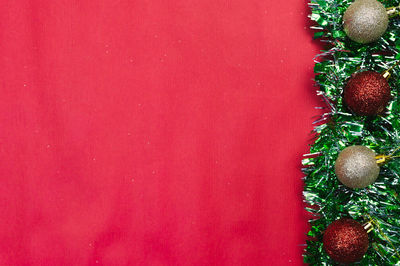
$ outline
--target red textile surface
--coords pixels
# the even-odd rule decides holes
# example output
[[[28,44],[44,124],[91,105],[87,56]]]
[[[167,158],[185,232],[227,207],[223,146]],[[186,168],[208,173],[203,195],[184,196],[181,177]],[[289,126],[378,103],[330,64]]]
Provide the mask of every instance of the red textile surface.
[[[0,265],[302,265],[301,250],[307,228],[307,218],[303,209],[300,165],[301,155],[306,152],[314,109],[319,104],[312,85],[312,59],[318,50],[308,29],[306,1],[210,0],[161,0],[141,1],[123,0],[79,1],[75,0],[27,1],[1,1],[0,6],[0,122],[0,199]]]

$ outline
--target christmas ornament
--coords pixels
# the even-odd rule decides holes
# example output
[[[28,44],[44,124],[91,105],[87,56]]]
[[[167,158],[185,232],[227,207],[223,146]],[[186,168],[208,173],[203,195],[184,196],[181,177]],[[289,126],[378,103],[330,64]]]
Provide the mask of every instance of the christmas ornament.
[[[374,151],[364,146],[350,146],[341,151],[335,163],[335,172],[337,177],[341,183],[348,187],[353,188],[364,188],[371,184],[375,182],[379,174],[380,170]]]
[[[362,259],[367,250],[369,245],[368,234],[366,230],[361,224],[356,221],[352,219],[346,218],[342,218],[331,223],[327,228],[323,236],[323,246],[326,252],[331,258],[337,262],[342,263],[353,263],[358,261]]]
[[[374,71],[363,71],[352,75],[348,81],[344,89],[344,100],[348,108],[356,114],[364,116],[372,116],[380,114],[384,112],[387,105],[391,98],[391,90],[387,80],[384,75]]]
[[[388,14],[386,9],[381,3],[376,0],[357,0],[351,4],[345,12],[343,18],[343,22],[344,30],[349,38],[356,42],[365,44],[378,40],[385,32],[388,26]]]
[[[355,0],[308,0],[311,11],[312,28],[315,38],[320,38],[329,43],[330,47],[325,47],[317,57],[314,70],[316,74],[315,79],[319,86],[318,93],[327,104],[323,109],[323,114],[315,120],[314,129],[316,136],[309,153],[305,155],[303,160],[304,182],[304,197],[307,204],[306,210],[315,218],[310,220],[309,238],[303,255],[305,264],[310,265],[343,265],[333,261],[323,249],[332,250],[329,245],[336,242],[328,242],[329,234],[325,236],[325,248],[321,229],[321,225],[330,225],[332,217],[340,217],[349,213],[352,217],[363,217],[368,220],[368,211],[375,221],[374,225],[373,242],[371,237],[370,247],[361,260],[360,265],[400,265],[400,224],[399,183],[399,163],[389,163],[384,166],[385,170],[379,173],[379,182],[361,191],[357,190],[346,189],[342,185],[338,190],[336,182],[332,182],[332,178],[327,178],[327,173],[331,172],[337,158],[336,147],[345,143],[368,143],[368,147],[380,147],[379,149],[386,150],[390,147],[398,147],[400,143],[399,133],[400,129],[399,117],[400,111],[400,99],[397,95],[397,89],[400,85],[400,79],[396,77],[389,81],[392,88],[393,102],[384,109],[385,117],[378,116],[371,119],[366,119],[346,114],[343,110],[347,108],[344,98],[339,100],[338,96],[344,96],[343,81],[351,77],[357,64],[374,67],[372,70],[378,71],[386,78],[380,67],[393,65],[397,50],[396,45],[400,44],[400,33],[399,20],[389,22],[386,32],[378,41],[363,46],[348,39],[343,42],[343,8],[349,6]],[[380,155],[375,158],[379,167],[381,162],[385,162],[388,158]],[[398,5],[399,1],[389,1],[377,0],[387,6],[392,3]],[[391,14],[398,16],[399,8]],[[328,253],[340,254],[341,251]],[[337,260],[342,261],[339,256]]]

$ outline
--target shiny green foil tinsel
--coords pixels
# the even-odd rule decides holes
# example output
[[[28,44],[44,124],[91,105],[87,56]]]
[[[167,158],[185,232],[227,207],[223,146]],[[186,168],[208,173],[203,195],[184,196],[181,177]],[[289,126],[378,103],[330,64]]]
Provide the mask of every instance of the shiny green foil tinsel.
[[[378,225],[370,234],[370,246],[363,260],[354,265],[400,265],[400,210],[400,158],[395,159],[381,167],[380,175],[375,183],[364,189],[353,190],[342,185],[337,179],[334,172],[334,165],[338,152],[351,145],[366,145],[379,154],[389,155],[394,149],[400,146],[400,103],[399,99],[400,83],[400,66],[395,67],[389,80],[392,90],[393,99],[388,109],[387,115],[372,118],[356,116],[350,113],[343,105],[342,94],[345,82],[354,72],[365,69],[383,72],[395,64],[400,57],[398,51],[400,47],[400,16],[391,18],[388,29],[382,38],[376,42],[369,44],[357,44],[346,37],[342,25],[343,14],[352,1],[342,0],[312,0],[309,4],[312,10],[311,19],[316,22],[313,28],[315,38],[326,44],[328,48],[315,58],[315,80],[318,86],[318,93],[325,102],[323,109],[325,113],[314,123],[315,142],[310,149],[310,153],[305,155],[303,162],[305,177],[304,197],[307,204],[307,209],[313,217],[310,221],[311,228],[304,255],[304,261],[312,265],[338,265],[327,256],[323,249],[322,240],[323,232],[331,222],[342,217],[350,217],[362,223],[368,221],[368,216],[372,217]],[[387,7],[398,6],[400,1],[381,1]]]

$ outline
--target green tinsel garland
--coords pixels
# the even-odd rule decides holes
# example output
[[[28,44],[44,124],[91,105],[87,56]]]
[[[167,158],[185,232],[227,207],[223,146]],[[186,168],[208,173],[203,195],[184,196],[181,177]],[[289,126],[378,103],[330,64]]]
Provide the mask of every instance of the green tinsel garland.
[[[390,19],[388,30],[379,41],[369,44],[357,44],[346,37],[342,25],[342,17],[346,9],[354,1],[342,0],[311,0],[310,5],[312,10],[311,19],[319,25],[312,27],[315,31],[315,37],[330,46],[315,58],[315,80],[319,88],[318,93],[326,101],[325,114],[315,122],[315,142],[303,161],[305,177],[304,198],[309,207],[305,208],[315,217],[310,222],[311,228],[304,257],[305,262],[314,265],[337,265],[326,254],[322,246],[322,234],[329,224],[340,217],[350,217],[362,223],[368,221],[369,216],[375,220],[380,229],[376,228],[369,235],[371,243],[367,253],[358,265],[400,265],[400,211],[400,159],[394,159],[382,167],[380,175],[374,184],[364,189],[352,190],[342,185],[337,179],[334,172],[334,165],[338,152],[351,145],[366,145],[379,154],[389,154],[400,145],[400,103],[399,99],[400,83],[400,67],[395,67],[389,80],[392,90],[393,100],[390,105],[388,115],[371,118],[355,116],[347,112],[342,103],[343,87],[347,79],[357,70],[366,69],[382,72],[394,65],[400,57],[400,16]],[[381,1],[387,7],[398,6],[400,1]]]

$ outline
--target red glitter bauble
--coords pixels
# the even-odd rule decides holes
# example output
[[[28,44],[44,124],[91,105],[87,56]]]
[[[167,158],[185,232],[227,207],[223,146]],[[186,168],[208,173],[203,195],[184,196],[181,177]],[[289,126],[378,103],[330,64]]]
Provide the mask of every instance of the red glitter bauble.
[[[380,114],[384,112],[387,105],[391,98],[390,87],[386,79],[380,73],[372,71],[364,71],[355,74],[349,79],[344,89],[344,100],[348,108],[356,114],[364,116],[372,116]]]
[[[327,228],[324,234],[323,239],[323,245],[326,252],[334,261],[341,263],[351,263],[356,262],[362,259],[368,248],[369,244],[368,235],[366,231],[361,224],[354,220],[346,218],[342,218],[331,223]]]

